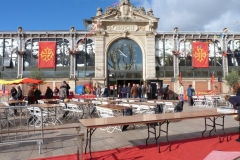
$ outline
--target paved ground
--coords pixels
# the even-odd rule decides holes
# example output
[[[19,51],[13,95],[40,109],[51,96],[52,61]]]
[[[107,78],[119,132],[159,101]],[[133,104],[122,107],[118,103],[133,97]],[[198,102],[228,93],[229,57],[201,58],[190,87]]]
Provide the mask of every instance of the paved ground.
[[[6,146],[0,146],[0,160],[22,160],[36,158],[48,157],[60,155],[69,154],[75,153],[77,149],[76,144],[76,138],[65,138],[63,139],[50,139],[42,145],[42,152],[40,155],[38,152],[38,145],[35,143],[27,143],[17,144]],[[116,148],[133,146],[140,145],[144,145],[147,134],[147,129],[146,125],[140,125],[139,127],[135,127],[135,130],[131,125],[127,130],[123,132],[115,131],[111,134],[104,131],[98,129],[94,132],[92,142],[92,150],[95,151],[106,150]],[[204,119],[192,119],[171,123],[170,122],[169,137],[170,141],[200,137],[202,132],[204,129]],[[227,116],[225,120],[225,129],[226,133],[234,132],[238,132],[238,122],[234,120],[232,116]],[[196,107],[188,107],[185,102],[184,111],[185,112],[196,110],[205,110],[210,108]],[[70,125],[73,123],[78,123],[77,121],[63,120],[65,126]],[[69,130],[60,130],[61,134],[70,133],[75,133],[74,129]],[[51,131],[45,135],[57,135],[60,133],[56,131]],[[166,140],[163,135],[158,141],[165,142]],[[152,137],[149,141],[149,143],[154,143],[154,139]],[[85,134],[86,128],[82,127],[82,132]],[[218,127],[220,132],[221,127]],[[84,148],[85,146],[85,140],[84,142]]]

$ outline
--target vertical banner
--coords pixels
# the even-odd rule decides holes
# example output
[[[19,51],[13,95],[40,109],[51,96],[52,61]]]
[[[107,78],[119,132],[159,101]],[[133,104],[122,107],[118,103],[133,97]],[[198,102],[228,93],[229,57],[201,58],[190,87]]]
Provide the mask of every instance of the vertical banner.
[[[56,42],[40,41],[39,43],[38,64],[38,68],[55,68],[56,62],[55,63],[56,59]]]
[[[179,83],[182,83],[182,73],[180,71],[179,78]]]
[[[214,73],[215,72],[212,72],[211,81],[212,84],[214,84],[214,78],[215,80]]]
[[[195,68],[208,68],[209,66],[209,60],[208,43],[206,42],[192,42],[192,67]]]

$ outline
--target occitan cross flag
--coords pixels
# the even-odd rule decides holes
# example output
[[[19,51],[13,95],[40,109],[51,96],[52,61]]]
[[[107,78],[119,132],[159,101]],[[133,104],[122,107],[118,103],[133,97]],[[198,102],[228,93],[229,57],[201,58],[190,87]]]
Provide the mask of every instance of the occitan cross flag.
[[[208,68],[209,66],[209,60],[208,43],[206,42],[192,42],[192,67],[195,68]]]
[[[39,44],[38,62],[38,68],[55,68],[56,64],[56,42],[46,41],[40,41]]]

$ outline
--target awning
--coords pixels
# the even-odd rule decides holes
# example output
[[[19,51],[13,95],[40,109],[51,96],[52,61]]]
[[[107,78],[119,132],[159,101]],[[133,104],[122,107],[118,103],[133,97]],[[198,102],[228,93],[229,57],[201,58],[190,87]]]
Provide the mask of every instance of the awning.
[[[8,85],[19,84],[40,84],[44,82],[41,80],[30,78],[22,78],[24,79],[10,80],[12,81],[4,80],[0,80],[0,84]]]

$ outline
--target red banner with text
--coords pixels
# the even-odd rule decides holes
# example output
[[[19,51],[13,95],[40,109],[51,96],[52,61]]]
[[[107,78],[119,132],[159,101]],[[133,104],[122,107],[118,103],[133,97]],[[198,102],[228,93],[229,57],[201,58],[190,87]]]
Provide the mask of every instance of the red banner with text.
[[[42,41],[39,42],[39,47],[38,64],[38,68],[55,68],[56,64],[55,65],[56,57],[56,42]]]
[[[215,91],[213,90],[195,90],[195,96],[199,96],[210,95],[215,95]],[[188,100],[187,90],[185,90],[184,93],[184,100]]]

